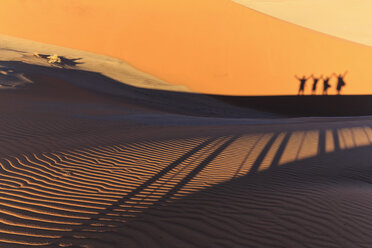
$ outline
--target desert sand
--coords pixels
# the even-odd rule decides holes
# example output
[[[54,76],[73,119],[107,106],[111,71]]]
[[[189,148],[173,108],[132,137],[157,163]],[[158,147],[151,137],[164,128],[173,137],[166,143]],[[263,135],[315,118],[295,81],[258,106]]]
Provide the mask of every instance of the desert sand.
[[[370,27],[372,23],[369,11],[372,7],[371,1],[357,0],[357,2],[348,0],[299,0],[295,1],[281,0],[274,1],[268,0],[233,0],[233,1],[258,11],[285,21],[343,39],[370,46],[372,46],[371,32]]]
[[[295,25],[255,11],[231,0],[159,0],[155,1],[143,0],[16,0],[2,0],[0,11],[0,33],[51,44],[103,54],[120,59],[139,69],[171,84],[184,85],[195,92],[215,94],[250,95],[284,95],[297,93],[298,84],[294,74],[325,74],[349,72],[346,78],[347,86],[344,90],[344,94],[372,94],[370,66],[372,62],[372,49],[367,46],[347,41]],[[316,13],[307,11],[309,20],[317,19]],[[331,80],[331,94],[335,93],[335,79]],[[339,24],[330,14],[329,23]],[[350,22],[347,29],[356,25]],[[348,12],[345,6],[340,12]],[[361,32],[369,39],[368,33]]]
[[[284,247],[371,247],[372,203],[371,199],[372,117],[287,118],[226,104],[206,95],[191,93],[186,86],[170,84],[138,70],[119,60],[104,56],[4,36],[0,36],[0,171],[0,247]],[[53,54],[61,55],[62,65],[49,64],[45,56]]]

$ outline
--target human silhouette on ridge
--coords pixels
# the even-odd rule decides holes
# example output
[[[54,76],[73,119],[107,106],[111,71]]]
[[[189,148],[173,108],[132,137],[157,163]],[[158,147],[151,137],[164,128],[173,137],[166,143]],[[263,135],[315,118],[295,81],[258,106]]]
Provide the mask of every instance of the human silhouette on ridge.
[[[329,83],[329,82],[332,77],[332,75],[330,76],[326,76],[328,77],[323,78],[323,95],[327,95],[328,88],[332,87],[331,86]]]
[[[338,74],[338,76],[335,72],[333,75],[335,75],[337,78],[337,84],[336,88],[337,92],[337,95],[340,95],[341,93],[342,88],[346,85],[345,80],[344,82],[344,78],[348,72],[349,71],[345,71],[344,74]]]
[[[304,95],[304,93],[306,82],[310,77],[308,78],[307,79],[305,75],[301,78],[296,75],[295,74],[295,78],[299,80],[300,81],[300,85],[299,88],[298,95]]]
[[[321,77],[315,77],[312,73],[311,77],[313,78],[312,94],[313,95],[317,94],[316,93],[317,83],[318,85],[319,80],[323,78],[323,75],[319,76]]]

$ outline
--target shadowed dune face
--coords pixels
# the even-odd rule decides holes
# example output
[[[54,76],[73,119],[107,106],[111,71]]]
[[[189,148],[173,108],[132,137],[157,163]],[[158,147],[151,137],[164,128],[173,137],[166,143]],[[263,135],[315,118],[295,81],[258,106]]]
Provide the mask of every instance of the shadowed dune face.
[[[126,0],[95,1],[89,0],[70,1],[44,0],[3,0],[0,12],[0,32],[6,34],[63,46],[96,52],[120,58],[140,69],[172,83],[183,84],[197,92],[227,94],[267,95],[276,94],[297,94],[298,82],[294,79],[293,74],[327,74],[349,70],[343,94],[372,94],[372,87],[369,83],[372,79],[369,69],[372,59],[372,48],[334,38],[293,25],[256,12],[229,0],[184,0],[175,2],[170,0],[151,1],[145,0],[132,1]],[[334,92],[335,79],[333,79],[331,91]]]
[[[107,114],[124,111],[115,109],[121,102],[108,102],[103,98],[76,90],[76,95],[64,98],[65,104],[76,104],[76,99],[86,107],[64,111],[54,105],[69,91],[67,90],[54,99],[36,97],[42,103],[35,108],[33,100],[11,95],[19,105],[27,106],[27,114],[20,116],[4,112],[0,117],[1,130],[0,167],[0,245],[16,247],[30,246],[53,247],[166,247],[180,245],[187,247],[207,247],[211,244],[232,247],[265,247],[280,244],[286,247],[294,243],[301,247],[325,246],[343,240],[343,228],[348,231],[348,243],[358,243],[372,242],[368,230],[371,220],[368,210],[372,207],[370,201],[357,199],[359,204],[336,199],[342,191],[344,198],[352,200],[353,195],[338,189],[351,180],[369,181],[367,174],[371,157],[369,150],[372,144],[372,131],[369,120],[354,121],[341,123],[335,122],[298,125],[242,126],[199,127],[195,128],[168,127],[165,133],[163,127],[143,126],[123,120],[115,121],[89,120],[77,117],[76,113],[88,115],[98,111]],[[368,199],[369,191],[357,191],[363,199]],[[9,96],[3,90],[0,100],[6,102]],[[361,233],[349,226],[365,227]],[[30,95],[44,92],[36,87]],[[328,166],[331,160],[337,162],[336,166]],[[44,87],[56,88],[55,83]],[[96,106],[89,106],[94,98]],[[317,239],[319,232],[325,237]],[[340,217],[344,223],[337,223]]]

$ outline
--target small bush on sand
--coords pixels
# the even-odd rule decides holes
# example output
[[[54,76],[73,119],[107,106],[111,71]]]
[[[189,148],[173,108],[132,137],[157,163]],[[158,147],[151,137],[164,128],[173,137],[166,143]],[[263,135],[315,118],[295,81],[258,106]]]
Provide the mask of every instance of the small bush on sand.
[[[58,55],[54,54],[47,57],[49,60],[48,59],[48,63],[53,64],[59,64],[61,63],[61,59]]]

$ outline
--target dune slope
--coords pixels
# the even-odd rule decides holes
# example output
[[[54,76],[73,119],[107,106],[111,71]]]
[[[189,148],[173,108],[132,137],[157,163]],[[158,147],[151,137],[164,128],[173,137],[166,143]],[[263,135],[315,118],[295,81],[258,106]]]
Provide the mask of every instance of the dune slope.
[[[97,0],[70,0],[66,1],[52,0],[25,0],[21,1],[3,0],[0,10],[0,33],[6,34],[53,44],[100,53],[121,59],[138,68],[167,82],[179,85],[184,85],[196,92],[241,95],[268,95],[297,94],[298,82],[293,78],[294,74],[327,74],[349,70],[346,80],[345,94],[371,94],[372,88],[369,83],[372,79],[369,69],[371,63],[372,51],[369,47],[335,38],[294,25],[254,11],[230,0],[183,0],[179,1],[165,0],[154,1],[142,0],[109,0],[104,2]],[[335,88],[332,80],[332,94]]]

